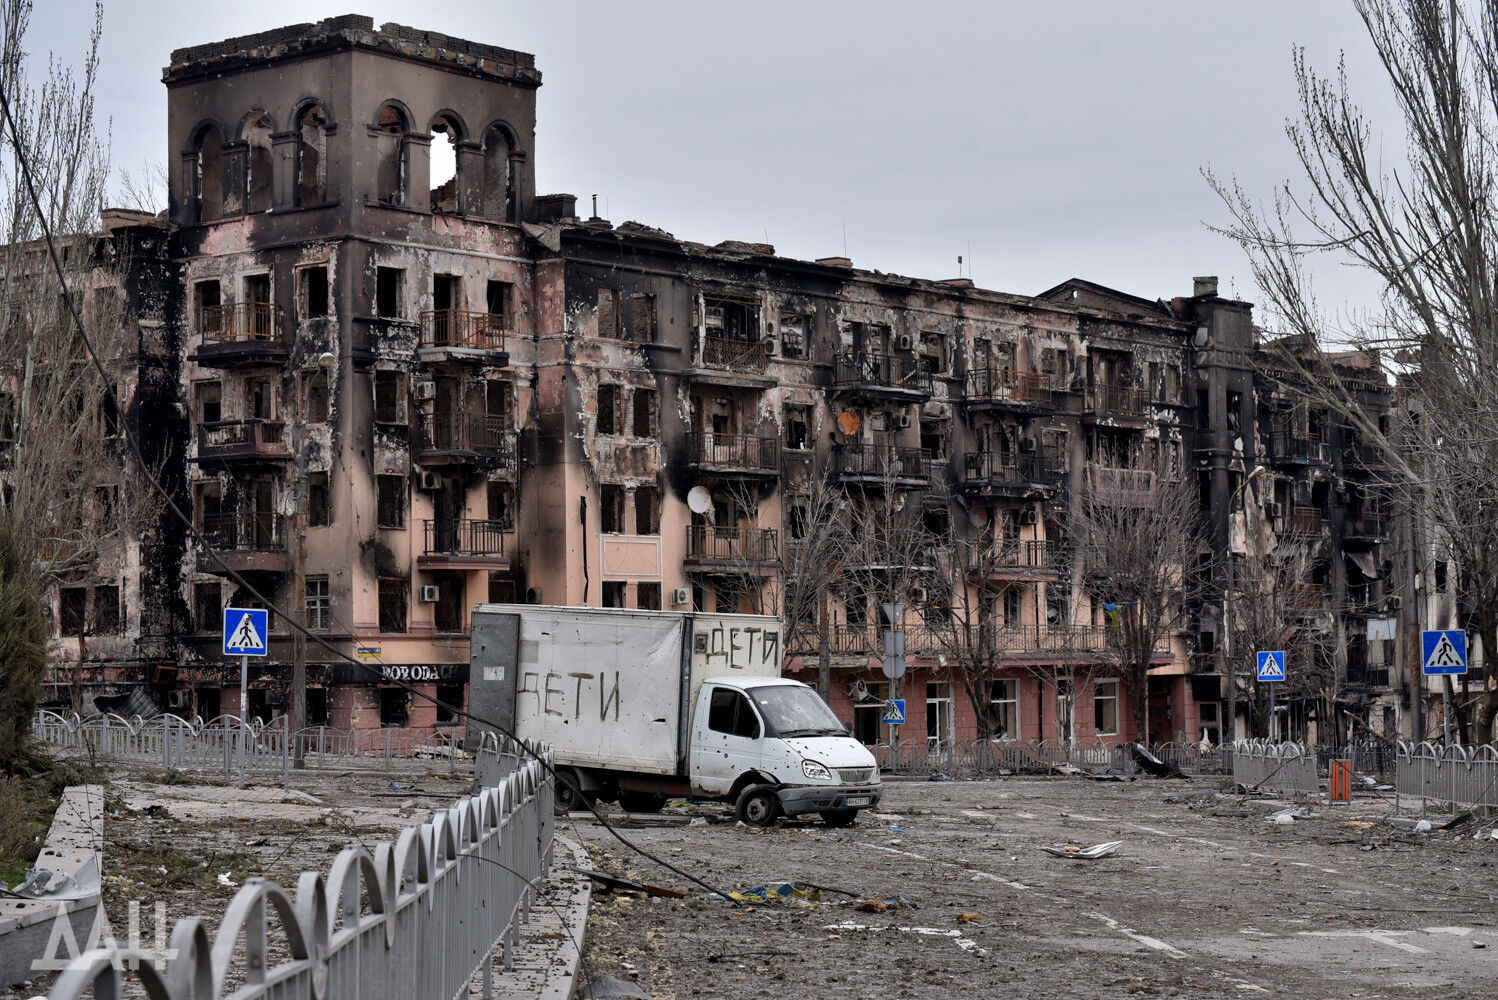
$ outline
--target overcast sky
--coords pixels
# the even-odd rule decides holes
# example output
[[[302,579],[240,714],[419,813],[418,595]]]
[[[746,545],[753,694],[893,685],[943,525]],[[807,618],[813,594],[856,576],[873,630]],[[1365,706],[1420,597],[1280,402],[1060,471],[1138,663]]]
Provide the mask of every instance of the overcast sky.
[[[106,0],[100,111],[113,120],[113,160],[119,168],[165,160],[165,93],[159,77],[171,49],[353,11],[533,53],[542,72],[535,163],[539,191],[576,193],[583,215],[596,192],[600,213],[616,223],[635,219],[701,242],[769,240],[783,255],[810,258],[847,253],[857,266],[930,278],[956,277],[959,254],[980,286],[1032,294],[1074,275],[1154,298],[1190,293],[1192,275],[1218,273],[1224,291],[1255,297],[1243,258],[1235,246],[1204,228],[1225,215],[1199,173],[1207,165],[1263,194],[1294,169],[1282,124],[1295,105],[1291,48],[1305,44],[1314,65],[1331,71],[1344,49],[1354,85],[1372,112],[1387,121],[1390,103],[1351,5],[1341,0],[1263,0],[1234,4],[1163,0],[974,0],[964,3],[659,2],[595,3],[429,0],[419,3],[260,0],[251,4]],[[72,57],[84,44],[91,2],[38,0],[29,49]],[[1345,300],[1359,287],[1333,277],[1322,288]]]

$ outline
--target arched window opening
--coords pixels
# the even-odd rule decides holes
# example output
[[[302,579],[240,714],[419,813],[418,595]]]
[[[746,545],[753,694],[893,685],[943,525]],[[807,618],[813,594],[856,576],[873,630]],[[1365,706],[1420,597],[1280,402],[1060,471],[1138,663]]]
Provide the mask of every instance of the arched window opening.
[[[268,212],[272,206],[272,124],[268,115],[260,113],[253,116],[246,125],[244,138],[248,146],[246,164],[245,195],[246,213]]]
[[[512,148],[508,133],[499,126],[490,126],[484,138],[484,213],[486,217],[503,221],[514,221],[513,174],[511,160]]]
[[[314,104],[306,107],[301,113],[298,121],[299,139],[297,157],[297,204],[301,206],[321,205],[326,199],[326,116],[321,107]]]
[[[196,159],[194,185],[198,208],[198,222],[215,220],[223,216],[223,184],[222,135],[215,126],[209,125],[200,134]]]
[[[380,109],[376,123],[377,135],[376,199],[382,204],[404,205],[407,179],[405,137],[408,130],[404,118],[399,110],[391,105],[385,105]]]
[[[430,161],[431,203],[434,211],[454,213],[458,211],[458,189],[459,183],[457,153],[457,145],[461,138],[460,130],[454,122],[446,117],[438,117],[432,124],[433,141],[430,146]]]

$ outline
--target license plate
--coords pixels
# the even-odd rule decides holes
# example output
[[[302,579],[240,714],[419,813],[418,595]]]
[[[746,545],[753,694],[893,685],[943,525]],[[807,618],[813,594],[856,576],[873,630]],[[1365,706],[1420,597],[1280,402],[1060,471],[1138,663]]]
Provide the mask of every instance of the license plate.
[[[850,796],[845,800],[847,807],[869,806],[872,800],[870,796]]]

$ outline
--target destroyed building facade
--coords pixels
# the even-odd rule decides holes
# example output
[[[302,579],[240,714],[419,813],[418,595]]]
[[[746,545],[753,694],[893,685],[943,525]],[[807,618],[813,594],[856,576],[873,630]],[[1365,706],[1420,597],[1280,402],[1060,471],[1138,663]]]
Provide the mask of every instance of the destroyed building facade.
[[[944,744],[980,738],[1222,739],[1227,699],[1220,604],[1192,609],[1192,627],[1161,649],[1146,690],[1132,690],[1111,670],[1107,612],[1082,589],[1066,543],[1070,505],[1085,481],[1146,492],[1161,474],[1198,480],[1220,595],[1251,523],[1277,535],[1317,533],[1329,624],[1350,634],[1382,597],[1377,533],[1383,508],[1358,486],[1359,449],[1266,373],[1248,304],[1220,295],[1214,278],[1165,303],[1073,279],[1035,297],[858,269],[847,259],[793,260],[757,243],[694,244],[641,224],[578,218],[572,195],[535,195],[536,68],[530,55],[350,15],[176,51],[167,70],[171,208],[160,229],[173,285],[158,323],[178,417],[140,425],[182,469],[171,484],[198,534],[166,529],[121,635],[142,641],[132,658],[86,649],[88,687],[104,707],[135,691],[181,715],[284,714],[298,656],[308,665],[307,726],[431,728],[455,721],[394,683],[411,682],[453,705],[465,702],[470,609],[481,601],[774,612],[786,589],[783,554],[817,528],[805,497],[824,480],[856,504],[899,495],[892,509],[919,511],[934,565],[950,568],[902,591],[897,622],[869,588],[834,583],[822,599],[822,621],[787,639],[786,669],[811,676],[824,643],[833,667],[832,705],[870,743],[889,737],[879,720],[887,696],[907,699],[906,740]],[[1000,726],[983,734],[950,659],[931,638],[957,587],[979,594],[1003,665],[989,692]],[[277,621],[266,660],[251,663],[250,704],[238,704],[238,664],[219,655],[222,608],[259,604],[232,572],[354,662],[338,658]],[[894,687],[877,669],[886,630],[903,630],[909,673]],[[1342,678],[1382,689],[1399,681],[1346,659]],[[61,705],[76,686],[63,648],[50,698]],[[1133,732],[1132,703],[1148,698],[1148,734]],[[964,566],[938,557],[961,541]]]

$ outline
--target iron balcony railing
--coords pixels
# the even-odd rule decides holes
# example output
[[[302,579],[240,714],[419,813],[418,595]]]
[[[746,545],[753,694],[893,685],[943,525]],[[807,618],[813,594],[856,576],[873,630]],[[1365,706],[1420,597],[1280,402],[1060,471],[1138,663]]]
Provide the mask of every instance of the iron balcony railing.
[[[709,525],[692,525],[687,528],[687,547],[686,558],[694,560],[757,562],[773,562],[779,559],[778,530],[742,527],[720,527]]]
[[[840,387],[888,389],[906,391],[928,395],[934,390],[929,366],[913,355],[895,355],[871,352],[844,352],[835,356],[834,383]]]
[[[505,416],[440,412],[433,415],[431,425],[430,450],[481,453],[496,453],[508,459],[513,451],[513,437],[510,422]]]
[[[1147,493],[1154,489],[1157,479],[1156,473],[1150,470],[1119,468],[1089,463],[1087,472],[1091,487],[1099,492],[1120,493]]]
[[[505,317],[500,314],[459,309],[427,310],[421,313],[421,342],[423,347],[444,347],[499,351],[504,350],[506,336]]]
[[[284,420],[252,419],[205,422],[198,425],[198,458],[213,457],[220,458],[266,456],[286,456]]]
[[[712,432],[694,431],[687,434],[689,461],[695,465],[714,468],[746,469],[767,472],[778,472],[780,464],[780,447],[778,438],[747,435],[717,434]]]
[[[969,552],[968,561],[970,571],[981,573],[1024,569],[1053,570],[1058,564],[1058,554],[1055,544],[1049,540],[1034,540],[1002,539],[991,545]]]
[[[1322,531],[1323,521],[1323,514],[1321,510],[1315,507],[1304,507],[1298,506],[1291,508],[1282,520],[1282,531],[1292,534],[1304,534],[1311,535],[1318,534]]]
[[[1345,523],[1344,535],[1371,538],[1385,537],[1388,533],[1388,519],[1386,513],[1382,511],[1365,511],[1355,516],[1349,515]]]
[[[488,519],[426,519],[424,523],[424,551],[429,554],[478,555],[504,555],[504,534],[508,527],[505,521]]]
[[[903,628],[905,654],[933,656],[940,654],[963,657],[993,654],[1030,655],[1085,653],[1105,653],[1111,649],[1113,629],[1087,626],[1049,626],[1017,623],[1013,625],[990,621],[966,628],[959,622],[942,622],[908,625]],[[829,652],[843,655],[883,655],[884,633],[890,628],[873,624],[834,624],[827,627]],[[801,652],[819,649],[820,631],[818,626],[809,626],[794,638],[793,647]]]
[[[766,370],[769,358],[763,341],[747,341],[715,336],[704,336],[702,344],[702,364],[704,368],[762,375]]]
[[[1087,410],[1092,413],[1125,416],[1139,416],[1143,414],[1145,402],[1145,392],[1138,387],[1122,386],[1094,385],[1089,391],[1087,397]]]
[[[1286,428],[1273,428],[1270,437],[1270,454],[1277,460],[1305,462],[1323,462],[1327,460],[1327,446],[1318,434],[1294,431]]]
[[[1065,475],[1057,460],[1043,451],[1000,455],[989,452],[966,453],[963,457],[963,478],[966,485],[1028,486],[1033,485],[1053,486],[1060,483]]]
[[[199,327],[204,343],[221,343],[248,340],[271,340],[277,337],[274,306],[266,301],[202,307],[199,312]]]
[[[840,477],[911,479],[926,480],[930,478],[932,461],[928,452],[918,448],[901,447],[873,444],[865,444],[860,446],[836,448],[833,453],[835,474]]]
[[[202,533],[207,544],[212,549],[224,551],[267,551],[284,549],[286,545],[285,517],[276,513],[252,511],[248,512],[229,512],[203,515]]]
[[[966,395],[969,400],[1031,404],[1044,404],[1052,401],[1053,379],[1050,375],[1006,369],[979,369],[966,374]]]

